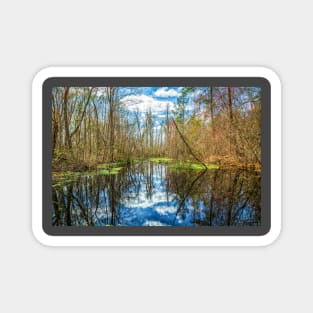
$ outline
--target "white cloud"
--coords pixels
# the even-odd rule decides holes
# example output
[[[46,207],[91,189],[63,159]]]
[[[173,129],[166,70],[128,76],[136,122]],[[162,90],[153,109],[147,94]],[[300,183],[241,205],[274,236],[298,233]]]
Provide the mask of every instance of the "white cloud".
[[[107,87],[97,87],[96,91],[97,93],[96,92],[97,97],[101,97],[101,96],[105,95],[105,88]]]
[[[169,111],[173,110],[175,106],[173,102],[169,101],[161,101],[157,100],[152,97],[145,95],[130,95],[122,98],[121,101],[126,107],[126,108],[131,111],[148,112],[151,108],[151,112],[155,114],[166,111],[166,110],[168,106]]]
[[[159,88],[154,94],[154,96],[159,97],[175,97],[179,96],[179,94],[176,90],[172,89],[168,89],[168,87],[161,87],[163,88]]]

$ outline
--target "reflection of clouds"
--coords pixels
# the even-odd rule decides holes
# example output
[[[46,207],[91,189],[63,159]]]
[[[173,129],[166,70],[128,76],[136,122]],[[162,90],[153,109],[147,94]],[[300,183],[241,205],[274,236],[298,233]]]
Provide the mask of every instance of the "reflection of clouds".
[[[161,215],[166,215],[176,213],[178,208],[175,206],[170,206],[166,207],[162,206],[157,206],[156,208],[155,206],[155,211],[159,213]]]
[[[145,221],[143,225],[144,226],[169,226],[165,224],[164,224],[159,221]]]
[[[148,181],[144,181],[136,192],[132,191],[127,193],[123,199],[121,204],[124,209],[122,219],[128,221],[128,225],[157,226],[170,226],[175,217],[169,217],[176,214],[177,206],[177,199],[175,195],[166,191],[166,186],[164,183],[165,171],[165,167],[163,166],[154,165],[154,174],[151,176],[152,180],[151,184],[152,192],[148,192],[149,188]]]
[[[257,207],[260,195],[260,176],[251,177],[247,172],[239,172],[217,171],[215,175],[205,174],[206,181],[197,189],[188,192],[192,179],[187,180],[179,171],[174,175],[174,170],[170,176],[165,164],[151,163],[135,164],[129,168],[129,176],[121,179],[131,179],[130,184],[126,184],[121,194],[116,192],[114,205],[111,204],[112,198],[110,191],[111,186],[106,176],[80,178],[72,186],[73,197],[69,198],[70,190],[67,185],[63,189],[55,191],[61,202],[62,207],[66,201],[71,201],[72,225],[90,226],[90,218],[95,226],[121,225],[126,226],[225,226],[229,224],[234,225],[260,225],[261,208]],[[226,191],[229,183],[234,184],[236,195],[235,199]],[[66,212],[61,215],[61,224],[66,226]],[[95,186],[90,192],[89,187],[91,183]],[[117,190],[121,188],[118,183]],[[250,181],[253,178],[257,180]]]
[[[151,196],[151,198],[147,198],[147,195],[143,187],[142,190],[140,190],[139,194],[135,193],[129,193],[126,195],[130,197],[130,199],[125,199],[125,201],[123,201],[123,205],[124,205],[129,208],[148,209],[154,206],[159,203],[164,202],[166,203],[174,200],[174,196],[172,195],[167,196],[165,192],[166,191],[154,191]]]

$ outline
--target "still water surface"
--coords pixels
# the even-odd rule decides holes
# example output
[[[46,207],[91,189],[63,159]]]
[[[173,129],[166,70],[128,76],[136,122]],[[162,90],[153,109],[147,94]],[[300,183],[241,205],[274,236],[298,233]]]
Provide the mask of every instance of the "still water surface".
[[[79,177],[75,180],[64,185],[54,186],[52,191],[53,203],[53,225],[84,226],[214,226],[239,225],[261,225],[261,179],[260,174],[253,171],[237,170],[215,170],[199,171],[170,169],[167,165],[150,162],[130,164],[115,175],[94,175]]]

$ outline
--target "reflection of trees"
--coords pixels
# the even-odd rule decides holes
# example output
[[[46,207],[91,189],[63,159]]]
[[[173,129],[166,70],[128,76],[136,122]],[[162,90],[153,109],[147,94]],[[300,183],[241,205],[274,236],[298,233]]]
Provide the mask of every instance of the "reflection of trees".
[[[180,203],[176,215],[180,215],[183,220],[186,216],[186,212],[193,210],[193,220],[195,225],[205,226],[206,225],[214,226],[247,225],[257,225],[261,223],[260,190],[260,177],[258,174],[241,170],[228,171],[218,170],[210,170],[198,174],[198,177],[194,174],[187,171],[179,174],[174,172],[168,171],[169,189],[176,194]]]
[[[180,193],[178,189],[177,192],[177,193],[179,201],[179,205],[176,212],[174,222],[173,224],[174,226],[178,215],[182,213],[183,216],[185,217],[186,212],[188,209],[186,205],[186,199],[191,196],[189,195],[192,193],[193,189],[197,190],[196,187],[197,182],[203,177],[205,177],[206,169],[205,171],[201,171],[198,175],[193,178],[192,179],[189,185],[183,185],[185,186]],[[189,177],[189,179],[185,179],[184,181],[186,184],[186,181],[190,179]],[[199,185],[201,182],[200,180]]]
[[[153,189],[153,171],[149,163],[138,163],[129,165],[127,169],[122,170],[118,175],[97,175],[85,177],[79,177],[75,182],[69,183],[61,187],[54,187],[52,192],[53,214],[53,225],[58,226],[62,225],[73,226],[118,225],[122,223],[123,213],[123,209],[120,204],[124,201],[138,199],[142,184],[146,184],[146,197],[151,197]]]
[[[53,225],[60,226],[69,226],[124,225],[127,214],[131,213],[124,208],[123,203],[133,203],[142,199],[151,199],[154,192],[162,189],[166,199],[175,196],[176,200],[171,201],[167,200],[169,206],[174,204],[177,208],[176,213],[168,216],[168,224],[177,225],[178,218],[183,221],[182,225],[216,226],[237,225],[259,225],[261,221],[261,190],[260,186],[261,182],[259,174],[242,170],[209,170],[200,172],[192,171],[178,171],[167,168],[163,164],[141,163],[136,163],[123,170],[117,175],[109,175],[80,177],[74,182],[61,187],[54,187],[52,193],[53,217]]]
[[[56,187],[53,191],[53,206],[54,210],[53,219],[53,225],[72,225],[76,226],[83,225],[89,226],[100,225],[115,225],[119,223],[119,218],[118,203],[124,190],[128,189],[133,182],[131,175],[119,175],[117,180],[116,175],[81,177],[75,182],[62,187]]]

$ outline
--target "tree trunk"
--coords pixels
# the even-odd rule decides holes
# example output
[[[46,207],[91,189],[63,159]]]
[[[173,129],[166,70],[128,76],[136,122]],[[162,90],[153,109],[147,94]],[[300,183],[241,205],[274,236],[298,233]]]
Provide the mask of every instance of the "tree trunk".
[[[109,162],[114,162],[114,87],[108,87],[107,89],[107,93],[109,105]]]
[[[228,104],[229,118],[232,123],[233,118],[232,103],[232,98],[231,87],[228,87]]]
[[[68,112],[68,107],[67,109],[68,103],[68,99],[69,87],[66,87],[64,92],[63,103],[64,122],[65,126],[65,140],[68,150],[71,151],[72,147],[71,139],[69,129]]]
[[[187,141],[184,137],[182,133],[180,131],[174,119],[172,119],[173,123],[174,124],[177,131],[182,140],[192,156],[200,163],[206,168],[206,164],[196,156],[189,145]]]

